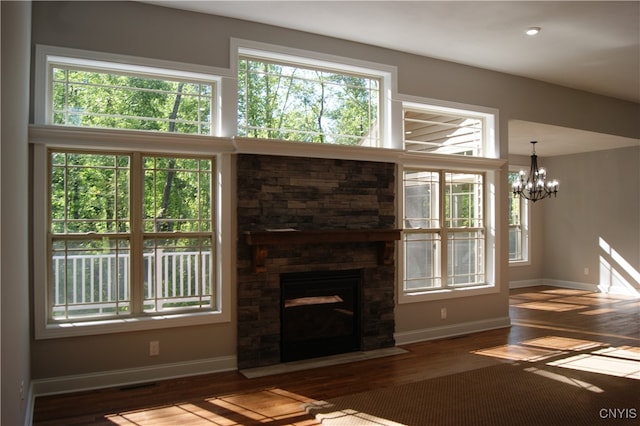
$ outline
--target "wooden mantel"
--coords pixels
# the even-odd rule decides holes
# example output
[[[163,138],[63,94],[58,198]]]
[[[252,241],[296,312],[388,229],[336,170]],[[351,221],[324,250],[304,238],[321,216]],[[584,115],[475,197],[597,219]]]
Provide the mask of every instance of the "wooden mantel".
[[[393,264],[393,255],[395,247],[394,241],[400,240],[401,231],[397,229],[359,229],[317,230],[305,231],[289,229],[282,230],[250,231],[244,233],[246,243],[253,249],[253,265],[256,273],[266,272],[265,262],[268,256],[268,246],[273,245],[340,243],[372,242],[378,244],[379,264]]]

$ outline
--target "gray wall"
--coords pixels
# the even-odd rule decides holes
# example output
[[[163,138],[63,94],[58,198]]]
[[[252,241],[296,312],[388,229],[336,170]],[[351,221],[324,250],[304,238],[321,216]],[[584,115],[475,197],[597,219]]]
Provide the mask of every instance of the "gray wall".
[[[606,264],[612,265],[614,275],[619,274],[624,281],[640,293],[640,284],[636,275],[640,269],[640,147],[620,149],[554,157],[545,160],[546,169],[560,180],[563,189],[556,200],[544,204],[544,239],[545,243],[543,277],[554,280],[592,284],[600,284],[602,271],[602,283],[606,283],[608,275]],[[610,289],[619,292],[622,288]],[[590,271],[585,274],[585,267]]]
[[[507,158],[508,119],[520,119],[630,137],[640,137],[637,121],[639,105],[512,76],[379,48],[259,24],[172,10],[144,4],[120,2],[35,2],[33,6],[33,43],[150,57],[229,68],[229,37],[252,40],[311,50],[398,66],[398,87],[400,93],[496,108],[500,110],[500,142],[502,158]],[[89,337],[32,341],[33,377],[40,379],[111,370],[235,355],[235,318],[228,324]],[[446,302],[449,314],[447,325],[462,324],[507,316],[509,268],[504,254],[497,271],[502,290],[498,294],[479,296],[471,303],[466,299],[453,299]],[[396,309],[396,332],[403,333],[443,326],[439,311],[442,302],[398,305]],[[146,349],[148,340],[162,340],[162,355],[150,361]],[[501,208],[499,222],[501,229],[506,229],[506,210]],[[503,232],[498,246],[506,247],[506,232]]]
[[[29,337],[30,329],[29,293],[28,208],[28,113],[30,34],[30,18],[31,4],[27,2],[5,2],[1,2],[1,49],[2,53],[1,86],[2,100],[0,152],[1,212],[0,232],[1,240],[0,272],[1,322],[1,385],[0,424],[5,425],[20,425],[25,423],[29,411],[30,359]]]

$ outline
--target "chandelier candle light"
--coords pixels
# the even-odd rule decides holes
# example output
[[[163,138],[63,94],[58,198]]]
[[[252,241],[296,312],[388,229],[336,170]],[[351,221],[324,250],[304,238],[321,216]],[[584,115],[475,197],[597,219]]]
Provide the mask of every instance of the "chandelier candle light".
[[[517,179],[512,186],[512,190],[514,197],[518,196],[534,202],[546,198],[557,195],[559,184],[558,180],[554,180],[547,182],[546,171],[544,168],[538,168],[537,157],[535,150],[535,145],[538,141],[530,141],[533,145],[533,153],[531,156],[531,162],[529,174],[527,175],[524,170],[521,170]]]

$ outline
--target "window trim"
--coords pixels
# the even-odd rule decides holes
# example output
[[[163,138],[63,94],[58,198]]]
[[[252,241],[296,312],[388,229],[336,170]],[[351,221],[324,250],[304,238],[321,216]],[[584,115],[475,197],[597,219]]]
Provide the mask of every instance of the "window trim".
[[[421,109],[449,114],[461,114],[482,120],[484,124],[483,128],[484,152],[484,156],[475,156],[463,157],[466,159],[500,159],[500,154],[498,132],[498,124],[499,115],[497,109],[477,106],[428,98],[424,98],[406,95],[397,96],[402,103],[400,110],[401,115],[405,108]],[[414,153],[417,155],[431,155],[461,157],[459,155],[424,153]],[[406,139],[404,134],[402,134],[402,140]],[[401,126],[401,132],[404,127],[403,122]]]
[[[404,291],[404,265],[405,251],[404,244],[397,244],[398,261],[396,262],[397,276],[397,292],[399,304],[421,302],[498,293],[500,289],[500,282],[498,275],[500,270],[499,259],[495,243],[500,237],[497,224],[500,218],[496,216],[500,208],[500,202],[495,195],[498,190],[500,171],[491,167],[485,168],[476,167],[472,168],[465,167],[459,170],[484,175],[484,190],[485,250],[485,280],[484,284],[456,287],[444,287],[436,289],[410,293]],[[405,169],[415,170],[420,169],[429,170],[442,169],[449,171],[450,162],[438,163],[435,159],[428,164],[417,168],[415,164],[405,166],[399,165],[398,176],[402,176]],[[404,184],[403,179],[397,179],[398,195],[398,220],[404,220]]]
[[[477,157],[427,153],[405,152],[399,156],[396,176],[402,176],[405,169],[444,170],[484,174],[484,214],[486,235],[485,250],[485,284],[458,288],[445,288],[410,294],[404,292],[404,244],[397,244],[396,274],[397,278],[397,304],[403,304],[424,302],[499,293],[501,289],[501,261],[502,255],[498,250],[502,232],[499,224],[504,215],[500,214],[505,207],[505,201],[496,195],[503,193],[507,180],[501,169],[506,168],[507,160],[500,157],[499,122],[499,111],[496,109],[414,96],[398,95],[401,105],[398,109],[401,117],[405,105],[415,108],[439,108],[447,112],[462,112],[480,115],[485,119],[484,140],[485,157]],[[401,226],[404,219],[404,179],[396,179],[397,220]],[[500,245],[502,252],[506,249]]]
[[[473,231],[481,231],[485,234],[484,239],[482,258],[484,258],[488,248],[487,230],[486,226],[467,228],[447,225],[449,218],[445,216],[446,188],[449,183],[445,176],[456,172],[442,168],[413,168],[407,167],[402,170],[403,191],[402,195],[404,208],[406,199],[405,172],[426,172],[438,174],[438,218],[439,226],[426,228],[404,228],[405,217],[403,213],[403,227],[402,250],[405,251],[405,236],[410,235],[435,234],[439,236],[440,246],[438,255],[440,275],[437,277],[441,283],[439,287],[414,291],[405,290],[404,273],[403,279],[399,284],[404,295],[409,296],[418,295],[448,290],[483,287],[483,284],[473,283],[454,285],[447,282],[450,277],[447,272],[449,268],[448,259],[449,247],[449,235]],[[482,209],[480,219],[482,223],[486,223],[486,200],[487,192],[485,188],[486,173],[478,171],[460,172],[482,177]],[[403,270],[406,263],[403,255]],[[486,284],[486,270],[483,274]],[[486,269],[486,264],[482,266]]]
[[[203,138],[211,142],[211,138],[191,135],[167,134],[161,138],[147,137],[142,143],[139,139],[142,134],[135,132],[123,132],[107,129],[59,129],[54,126],[31,126],[30,131],[30,142],[33,148],[33,200],[34,222],[33,235],[34,257],[34,304],[35,336],[36,340],[63,337],[94,335],[218,323],[231,322],[231,294],[232,260],[228,254],[232,249],[232,197],[230,188],[222,183],[231,181],[232,158],[230,154],[233,150],[230,140],[214,139],[213,146],[221,148],[216,152],[212,150],[212,144],[199,144]],[[110,319],[84,320],[75,322],[53,323],[48,320],[49,291],[47,281],[48,250],[47,245],[48,214],[46,209],[48,189],[47,152],[48,148],[107,148],[111,150],[131,150],[143,144],[145,151],[179,155],[196,154],[216,157],[216,174],[214,181],[216,188],[216,230],[215,234],[216,272],[216,310],[200,312],[177,313]],[[117,140],[117,144],[109,145],[108,141]],[[95,145],[88,145],[94,140],[99,142]],[[195,139],[194,143],[190,144],[189,139]]]
[[[521,223],[525,229],[525,236],[526,242],[523,246],[523,251],[526,251],[524,259],[520,260],[512,260],[508,258],[509,250],[507,247],[507,253],[508,263],[510,267],[527,266],[531,265],[531,240],[530,236],[531,226],[531,218],[532,210],[531,203],[527,200],[521,199],[522,206],[521,213],[524,210],[525,221],[522,220],[522,214],[521,217]],[[507,173],[518,173],[524,166],[510,165]],[[510,190],[508,192],[510,197],[514,196]],[[509,218],[507,218],[507,227],[509,227]],[[507,188],[510,189],[510,188],[507,182]]]
[[[96,67],[100,69],[122,72],[142,73],[147,75],[168,78],[181,78],[209,82],[214,86],[211,113],[212,136],[234,136],[235,128],[231,131],[222,124],[233,118],[229,116],[228,101],[223,106],[223,100],[234,91],[236,78],[228,69],[147,58],[44,45],[37,44],[35,50],[34,105],[34,125],[52,125],[47,121],[51,114],[51,105],[52,87],[49,70],[51,64],[59,64]],[[140,133],[160,133],[136,130]],[[126,132],[127,130],[113,129]]]
[[[33,151],[32,169],[33,185],[33,197],[34,325],[35,339],[93,335],[231,322],[231,293],[232,261],[227,253],[231,252],[233,243],[232,226],[232,197],[230,188],[232,165],[231,153],[235,151],[233,141],[221,135],[235,135],[235,107],[230,109],[228,95],[235,92],[235,76],[227,69],[170,61],[43,45],[36,45],[34,84],[34,124],[29,127],[29,141]],[[114,319],[86,320],[68,323],[50,323],[48,317],[48,302],[47,267],[48,263],[47,234],[47,197],[48,191],[47,148],[77,148],[137,151],[179,155],[200,154],[216,157],[215,193],[216,225],[215,243],[216,265],[216,310]],[[111,67],[120,71],[143,71],[147,74],[209,81],[216,86],[211,113],[211,123],[216,135],[178,134],[132,130],[58,126],[47,122],[51,88],[49,74],[51,58],[58,60],[63,57],[66,63],[98,64],[103,68]]]
[[[339,72],[345,72],[359,74],[380,79],[380,108],[379,117],[382,122],[381,129],[380,145],[374,149],[388,148],[402,149],[402,139],[396,138],[402,131],[401,121],[397,121],[402,115],[394,101],[394,97],[397,92],[396,79],[397,67],[384,64],[333,55],[312,51],[304,50],[248,40],[231,38],[230,60],[232,73],[237,76],[239,56],[244,55],[313,67],[318,67]],[[237,119],[236,121],[236,135],[237,133]]]

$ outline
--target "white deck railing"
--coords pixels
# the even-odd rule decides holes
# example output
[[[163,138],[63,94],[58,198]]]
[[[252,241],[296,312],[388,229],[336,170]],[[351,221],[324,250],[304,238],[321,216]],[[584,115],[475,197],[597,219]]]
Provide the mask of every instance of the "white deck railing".
[[[52,271],[53,284],[52,293],[54,312],[89,310],[113,309],[116,304],[127,305],[130,299],[130,262],[128,254],[107,254],[103,255],[79,255],[53,256]],[[207,251],[199,252],[165,252],[158,250],[153,253],[145,253],[143,259],[145,304],[152,303],[160,310],[164,301],[179,302],[189,302],[211,295],[211,253]]]

